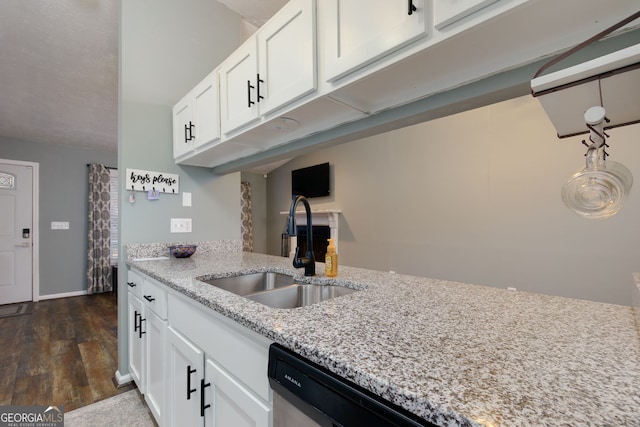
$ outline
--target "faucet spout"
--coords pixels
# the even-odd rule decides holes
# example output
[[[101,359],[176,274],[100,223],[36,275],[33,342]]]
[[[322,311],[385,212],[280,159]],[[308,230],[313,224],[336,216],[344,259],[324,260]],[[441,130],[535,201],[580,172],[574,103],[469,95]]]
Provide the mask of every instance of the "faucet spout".
[[[299,247],[296,247],[293,262],[293,267],[298,268],[305,267],[305,276],[315,276],[315,261],[313,253],[312,224],[312,218],[311,209],[307,199],[303,196],[299,195],[293,195],[287,225],[287,234],[291,236],[297,235],[295,219],[295,214],[298,203],[302,202],[306,212],[307,230],[306,245],[307,247],[305,257],[301,258],[299,255]]]

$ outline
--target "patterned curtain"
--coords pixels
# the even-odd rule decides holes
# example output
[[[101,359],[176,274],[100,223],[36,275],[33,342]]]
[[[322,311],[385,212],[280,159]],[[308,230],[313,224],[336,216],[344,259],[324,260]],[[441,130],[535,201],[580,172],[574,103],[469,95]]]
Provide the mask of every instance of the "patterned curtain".
[[[252,252],[253,250],[252,223],[251,187],[249,182],[241,182],[241,227],[243,246],[243,251]]]
[[[88,201],[89,205],[88,216],[88,249],[87,272],[87,286],[88,294],[112,291],[112,270],[110,262],[110,173],[106,166],[98,164],[89,164],[89,194]]]

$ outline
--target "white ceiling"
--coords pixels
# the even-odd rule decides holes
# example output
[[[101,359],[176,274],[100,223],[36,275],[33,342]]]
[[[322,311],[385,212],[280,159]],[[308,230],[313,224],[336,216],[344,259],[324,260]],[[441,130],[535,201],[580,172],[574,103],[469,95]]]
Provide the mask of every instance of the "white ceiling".
[[[43,143],[116,150],[117,140],[118,23],[119,19],[118,2],[94,0],[59,0],[55,1],[25,0],[16,1],[2,0],[0,7],[0,136]]]
[[[117,151],[117,103],[118,89],[119,1],[107,0],[0,0],[0,136],[20,140],[82,148]],[[284,5],[288,0],[217,0],[241,15],[248,22],[258,27]]]

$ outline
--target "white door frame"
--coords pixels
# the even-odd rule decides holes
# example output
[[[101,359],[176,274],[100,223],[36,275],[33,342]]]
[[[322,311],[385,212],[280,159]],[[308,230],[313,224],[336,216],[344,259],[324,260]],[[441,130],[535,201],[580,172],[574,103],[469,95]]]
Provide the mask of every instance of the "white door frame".
[[[4,163],[19,166],[31,166],[33,171],[32,192],[32,277],[32,300],[35,302],[39,301],[39,163],[33,162],[4,159],[0,159],[0,163]]]

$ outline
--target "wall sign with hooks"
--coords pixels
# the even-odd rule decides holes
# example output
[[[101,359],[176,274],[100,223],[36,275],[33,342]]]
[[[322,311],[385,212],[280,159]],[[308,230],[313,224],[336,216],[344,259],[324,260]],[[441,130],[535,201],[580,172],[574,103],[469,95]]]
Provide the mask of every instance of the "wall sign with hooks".
[[[129,191],[149,191],[173,194],[179,194],[179,175],[159,172],[141,170],[126,168],[126,189]]]

